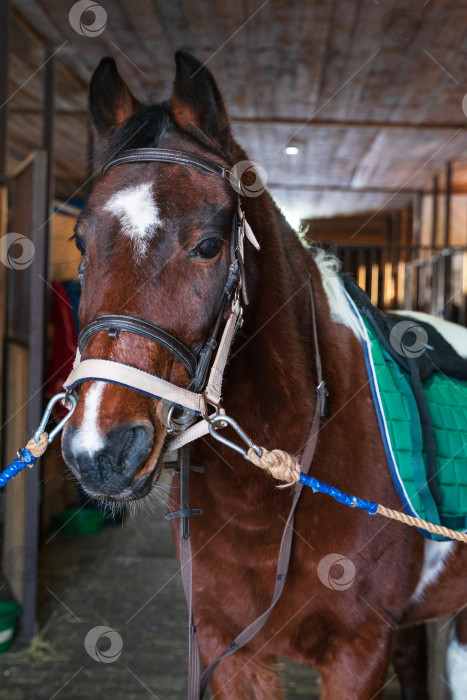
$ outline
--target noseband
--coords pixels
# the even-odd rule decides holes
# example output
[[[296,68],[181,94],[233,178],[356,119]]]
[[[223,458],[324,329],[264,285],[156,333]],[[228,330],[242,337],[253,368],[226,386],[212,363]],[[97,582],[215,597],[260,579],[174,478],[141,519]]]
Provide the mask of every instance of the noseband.
[[[198,414],[200,402],[191,399],[190,395],[197,396],[206,389],[209,369],[214,351],[219,347],[215,362],[220,354],[219,362],[225,366],[226,332],[230,335],[229,346],[241,319],[241,309],[239,298],[241,291],[244,303],[248,304],[244,266],[244,236],[248,238],[257,249],[259,246],[250,227],[247,223],[238,196],[238,206],[232,217],[230,244],[231,260],[226,282],[221,296],[216,319],[209,339],[191,348],[166,330],[148,321],[125,315],[104,315],[96,317],[79,334],[77,361],[73,370],[65,385],[68,391],[84,381],[99,379],[125,385]],[[152,391],[144,391],[139,383],[128,378],[145,374],[133,367],[116,362],[101,360],[80,360],[88,340],[97,333],[107,331],[109,337],[115,339],[122,333],[132,333],[156,343],[170,352],[185,368],[191,381],[187,390],[180,388],[178,394],[183,400],[173,400],[172,394],[161,391],[157,395]],[[237,192],[241,192],[241,182],[229,168],[199,154],[169,149],[149,148],[139,148],[125,151],[117,158],[106,164],[102,170],[103,177],[113,168],[123,164],[143,162],[167,162],[195,168],[218,176],[230,183]],[[235,329],[231,329],[227,322],[221,341],[217,340],[228,303],[232,303],[236,315]],[[83,366],[90,367],[90,363],[94,363],[93,368],[99,367],[98,373],[91,377],[86,369],[83,373]],[[154,377],[161,389],[169,382]],[[220,394],[220,384],[218,378],[215,394]],[[116,373],[112,365],[120,366],[120,372]],[[213,364],[211,375],[219,371]],[[122,382],[122,368],[127,367]],[[182,426],[187,428],[187,420]]]

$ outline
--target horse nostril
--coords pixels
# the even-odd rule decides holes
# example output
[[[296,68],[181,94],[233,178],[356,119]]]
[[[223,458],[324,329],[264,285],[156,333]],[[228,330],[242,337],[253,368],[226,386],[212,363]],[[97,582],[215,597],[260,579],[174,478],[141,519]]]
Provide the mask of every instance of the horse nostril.
[[[145,424],[133,426],[127,430],[121,454],[119,467],[118,471],[122,472],[135,465],[141,464],[148,457],[152,443],[152,431],[148,425]]]

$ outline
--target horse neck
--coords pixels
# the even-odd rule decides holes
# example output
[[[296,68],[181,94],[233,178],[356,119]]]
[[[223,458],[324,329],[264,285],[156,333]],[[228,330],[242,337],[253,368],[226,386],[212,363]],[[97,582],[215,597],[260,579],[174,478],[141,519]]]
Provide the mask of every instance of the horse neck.
[[[250,247],[247,252],[246,267],[250,259],[256,270],[251,286],[251,301],[245,312],[245,323],[233,349],[233,356],[225,390],[226,408],[242,416],[242,421],[255,439],[269,446],[272,433],[281,437],[281,445],[272,445],[297,452],[306,437],[314,406],[316,379],[310,297],[309,272],[313,264],[311,256],[269,198],[262,201],[246,202],[248,220],[261,242],[261,249],[257,254]],[[322,290],[321,283],[313,285],[316,302]],[[316,305],[317,313],[322,314],[322,305],[319,301]]]

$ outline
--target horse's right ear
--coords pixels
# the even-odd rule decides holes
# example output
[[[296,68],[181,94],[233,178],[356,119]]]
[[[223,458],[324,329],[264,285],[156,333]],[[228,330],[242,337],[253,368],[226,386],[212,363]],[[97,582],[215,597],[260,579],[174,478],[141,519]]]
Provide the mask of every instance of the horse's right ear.
[[[119,73],[114,58],[106,57],[101,60],[92,77],[90,85],[89,100],[91,119],[94,135],[97,139],[108,136],[136,111],[140,104],[134,97]]]

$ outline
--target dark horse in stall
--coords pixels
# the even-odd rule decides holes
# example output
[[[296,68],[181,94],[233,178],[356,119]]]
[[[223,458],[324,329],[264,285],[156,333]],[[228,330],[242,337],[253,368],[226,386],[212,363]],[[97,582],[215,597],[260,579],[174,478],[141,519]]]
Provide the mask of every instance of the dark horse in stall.
[[[466,567],[467,551],[461,544],[436,543],[429,561],[423,537],[415,529],[350,509],[308,489],[299,502],[290,570],[282,597],[264,627],[245,648],[221,661],[210,684],[217,698],[284,698],[277,659],[283,657],[314,666],[320,672],[323,699],[362,699],[381,697],[391,659],[407,698],[427,697],[421,638],[424,620],[454,612],[467,603]],[[256,197],[242,196],[242,206],[262,249],[258,252],[246,242],[246,276],[250,301],[244,312],[244,324],[234,343],[224,381],[224,408],[258,444],[300,455],[307,439],[314,410],[316,379],[308,280],[311,275],[318,335],[331,411],[322,421],[311,473],[343,490],[397,509],[401,506],[388,472],[359,339],[345,319],[341,283],[331,261],[322,252],[314,256],[287,223],[266,190]],[[215,175],[176,163],[126,163],[98,178],[76,228],[76,243],[84,259],[80,322],[82,327],[103,314],[127,314],[159,325],[191,347],[206,339],[215,320],[230,261],[230,225],[238,195],[229,184]],[[291,489],[278,489],[271,477],[209,437],[193,444],[193,460],[206,467],[206,473],[192,473],[190,502],[203,509],[203,516],[192,520],[194,611],[203,664],[209,664],[270,602],[280,538],[291,503]],[[169,102],[140,105],[120,76],[112,59],[103,59],[93,77],[90,90],[94,172],[125,149],[154,146],[204,155],[227,168],[248,158],[233,137],[224,103],[211,73],[189,54],[177,52],[173,94]],[[63,435],[63,453],[68,464],[90,496],[106,501],[128,501],[146,496],[161,473],[167,430],[157,411],[158,401],[125,387],[100,381],[83,382],[78,405]],[[186,369],[164,348],[130,332],[113,339],[101,331],[88,340],[83,357],[119,360],[183,387],[189,385]],[[334,552],[353,564],[355,576],[352,583],[337,590],[319,577],[318,564]],[[455,642],[461,651],[467,639],[461,616]],[[340,581],[343,572],[338,562],[330,579]],[[178,502],[178,487],[175,482],[170,497]]]

